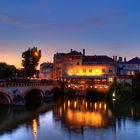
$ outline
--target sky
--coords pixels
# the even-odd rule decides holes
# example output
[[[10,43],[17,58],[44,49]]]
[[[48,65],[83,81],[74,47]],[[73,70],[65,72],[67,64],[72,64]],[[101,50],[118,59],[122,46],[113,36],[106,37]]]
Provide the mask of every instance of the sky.
[[[125,57],[129,60],[130,59],[137,56],[140,57],[140,0],[0,0],[0,61],[15,65],[19,68],[21,67],[22,57],[21,58],[22,52],[26,51],[29,47],[31,48],[35,46],[42,51],[42,57],[40,63],[49,61],[52,62],[54,53],[61,52],[69,52],[71,48],[72,50],[82,51],[85,47],[86,51],[86,55],[107,55],[111,57],[115,55]]]

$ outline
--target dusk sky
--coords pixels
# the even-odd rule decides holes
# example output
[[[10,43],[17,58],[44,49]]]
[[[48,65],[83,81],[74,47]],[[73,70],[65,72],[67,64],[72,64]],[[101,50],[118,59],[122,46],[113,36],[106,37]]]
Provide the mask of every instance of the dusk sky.
[[[17,67],[21,67],[21,53],[31,47],[35,46],[42,50],[42,57],[40,63],[53,60],[53,54],[57,52],[68,52],[71,48],[80,51],[84,48],[86,49],[86,54],[101,55],[108,55],[111,57],[114,55],[127,57],[129,59],[136,56],[140,57],[140,0],[0,0],[0,60],[9,64],[13,64],[17,66]]]

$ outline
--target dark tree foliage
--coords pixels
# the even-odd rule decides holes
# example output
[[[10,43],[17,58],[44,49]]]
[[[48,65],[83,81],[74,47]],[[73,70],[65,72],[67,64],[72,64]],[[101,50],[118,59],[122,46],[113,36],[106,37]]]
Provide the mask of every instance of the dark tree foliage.
[[[140,72],[137,72],[133,78],[132,83],[133,94],[135,99],[140,100]]]
[[[34,48],[29,48],[29,49],[22,53],[22,58],[23,58],[22,62],[22,66],[24,67],[25,72],[25,76],[28,77],[33,77],[34,73],[35,75],[37,71],[36,69],[39,63],[39,61],[41,57],[41,50],[38,50],[37,47],[32,47]]]
[[[1,62],[0,65],[0,78],[3,79],[8,79],[15,78],[17,70],[15,66],[13,65],[9,65],[3,62]]]

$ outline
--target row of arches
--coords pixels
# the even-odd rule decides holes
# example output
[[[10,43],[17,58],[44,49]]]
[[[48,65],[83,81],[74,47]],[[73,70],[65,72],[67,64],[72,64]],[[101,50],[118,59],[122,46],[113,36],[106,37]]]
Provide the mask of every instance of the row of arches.
[[[58,96],[60,96],[60,89],[57,87],[53,88],[50,92],[50,90],[46,90],[44,93],[41,89],[33,88],[35,89],[31,89],[27,91],[22,95],[18,94],[14,97],[11,97],[10,93],[9,93],[5,91],[0,91],[0,105],[12,105],[14,101],[15,102],[22,101],[22,99],[25,103],[27,100],[33,99],[37,99],[35,100],[40,99],[50,97],[54,98]]]

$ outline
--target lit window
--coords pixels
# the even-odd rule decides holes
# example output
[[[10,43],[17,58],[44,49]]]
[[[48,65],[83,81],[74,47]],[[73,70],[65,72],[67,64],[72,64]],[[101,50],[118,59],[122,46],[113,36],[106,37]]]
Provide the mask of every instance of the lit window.
[[[113,82],[113,78],[108,78],[108,80],[111,84]]]
[[[77,70],[76,72],[78,75],[79,71],[79,70]]]
[[[70,73],[73,73],[73,70],[71,68]]]
[[[89,73],[92,73],[92,69],[89,69]]]
[[[105,73],[105,69],[103,67],[102,72]]]
[[[97,72],[95,73],[99,73],[99,69],[94,70]]]
[[[86,73],[86,69],[83,69],[83,73]]]

